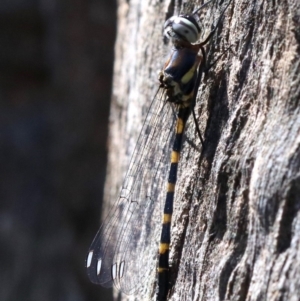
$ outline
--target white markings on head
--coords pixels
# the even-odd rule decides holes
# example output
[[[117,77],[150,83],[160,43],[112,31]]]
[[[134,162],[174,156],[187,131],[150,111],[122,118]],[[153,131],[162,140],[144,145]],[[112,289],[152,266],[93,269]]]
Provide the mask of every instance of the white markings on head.
[[[116,279],[117,271],[117,264],[113,264],[112,267],[112,279],[115,280]]]
[[[180,16],[175,19],[172,27],[173,27],[174,32],[182,37],[184,37],[188,42],[193,43],[197,41],[198,37],[198,30],[196,26],[189,20],[184,17],[180,17]]]
[[[87,258],[87,265],[86,263],[87,267],[88,268],[89,268],[91,264],[93,255],[93,251],[90,251]]]
[[[101,270],[102,260],[100,259],[98,259],[97,266],[97,275],[99,275]]]
[[[164,35],[169,38],[183,39],[184,40],[190,43],[196,43],[199,38],[200,32],[200,28],[195,24],[197,24],[194,16],[189,15],[183,16],[185,15],[182,15],[178,16],[174,16],[169,19],[165,22],[164,29]]]
[[[119,271],[119,278],[122,278],[124,273],[125,260],[124,262],[123,260],[120,264]]]

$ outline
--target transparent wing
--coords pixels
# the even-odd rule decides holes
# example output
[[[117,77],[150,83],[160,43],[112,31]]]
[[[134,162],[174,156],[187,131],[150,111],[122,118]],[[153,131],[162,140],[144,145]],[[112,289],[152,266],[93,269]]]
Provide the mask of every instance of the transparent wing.
[[[161,222],[161,204],[164,200],[165,196],[167,177],[169,167],[170,149],[175,136],[174,123],[176,119],[172,105],[164,101],[164,92],[160,90],[152,102],[148,112],[131,159],[127,173],[118,199],[101,226],[90,248],[86,262],[88,275],[91,281],[108,288],[113,284],[124,293],[131,294],[137,290],[142,282],[143,275],[149,273],[145,267],[145,258],[149,258],[149,246],[158,246]]]

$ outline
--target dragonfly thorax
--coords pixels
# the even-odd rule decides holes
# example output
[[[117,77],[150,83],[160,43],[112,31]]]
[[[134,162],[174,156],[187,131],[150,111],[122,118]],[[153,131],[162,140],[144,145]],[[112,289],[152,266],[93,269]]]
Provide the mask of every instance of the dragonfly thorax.
[[[166,92],[167,97],[169,102],[178,103],[182,102],[182,98],[183,96],[179,83],[175,81],[171,75],[167,74],[162,71],[160,74],[159,79],[161,86]]]
[[[186,95],[185,94],[182,89],[182,85],[179,84],[181,83],[176,82],[172,76],[162,71],[159,76],[159,80],[161,84],[160,87],[164,89],[167,97],[167,101],[179,105],[183,105],[181,106],[186,107],[190,105],[191,95],[191,93],[190,93]]]
[[[167,38],[187,41],[187,42],[191,43],[195,43],[199,39],[200,33],[200,28],[194,16],[192,15],[182,15],[178,16],[174,16],[170,18],[165,22],[164,27],[164,34]]]
[[[173,47],[169,58],[165,64],[159,75],[160,87],[166,91],[167,99],[170,102],[181,105],[187,106],[193,98],[193,94],[196,80],[197,76],[197,70],[203,56],[198,55],[199,49],[199,44],[193,45],[188,42],[180,40],[176,40]]]

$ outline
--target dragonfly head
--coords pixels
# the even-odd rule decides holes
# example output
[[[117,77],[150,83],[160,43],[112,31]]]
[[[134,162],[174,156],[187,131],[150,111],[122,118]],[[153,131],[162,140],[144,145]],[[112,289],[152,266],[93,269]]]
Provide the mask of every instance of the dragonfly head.
[[[199,39],[201,30],[199,25],[196,19],[196,15],[181,15],[177,16],[174,16],[170,18],[165,22],[164,27],[164,34],[167,38],[174,39],[183,40],[190,43],[195,43]]]
[[[198,13],[209,4],[215,0],[210,0],[205,3],[199,8],[195,10],[190,14],[174,16],[167,20],[164,25],[164,34],[167,38],[172,39],[182,40],[191,43],[195,43],[199,40],[201,31],[199,23],[200,23],[200,18]]]

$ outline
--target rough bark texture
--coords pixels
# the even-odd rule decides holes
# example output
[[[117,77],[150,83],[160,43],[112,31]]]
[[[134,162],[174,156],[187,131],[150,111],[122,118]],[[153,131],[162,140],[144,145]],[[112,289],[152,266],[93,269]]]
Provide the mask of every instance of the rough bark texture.
[[[213,62],[229,44],[235,53],[227,52],[209,72],[200,86],[196,108],[201,129],[205,138],[205,149],[200,149],[191,119],[186,134],[187,138],[183,148],[176,190],[172,237],[172,287],[169,300],[300,300],[300,171],[300,117],[299,113],[300,85],[300,2],[296,0],[284,1],[250,1],[232,0],[222,23],[213,40],[207,47],[208,62]],[[130,155],[148,105],[157,86],[156,74],[165,59],[162,54],[169,48],[162,42],[162,26],[168,12],[174,13],[170,2],[144,1],[125,1],[119,0],[119,26],[116,50],[114,93],[110,121],[110,149],[108,175],[106,186],[106,197],[113,201],[119,189]],[[201,4],[196,1],[180,2],[175,3],[174,14]],[[211,15],[204,16],[207,24],[212,24],[220,12],[220,3],[212,5]],[[155,278],[148,280],[149,290],[154,290]],[[142,300],[138,296],[129,300]],[[152,252],[157,252],[155,245]]]

